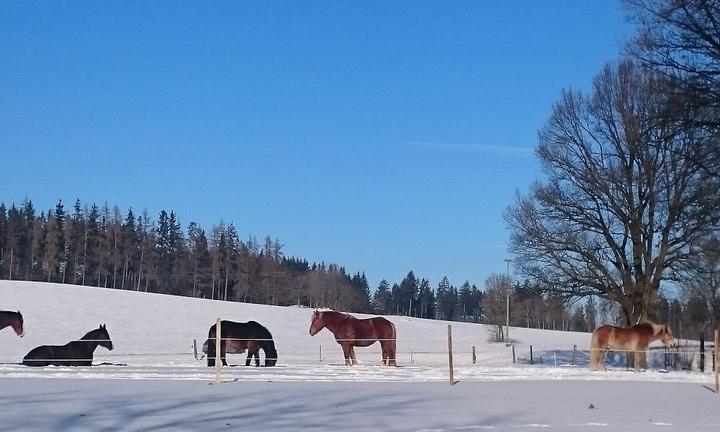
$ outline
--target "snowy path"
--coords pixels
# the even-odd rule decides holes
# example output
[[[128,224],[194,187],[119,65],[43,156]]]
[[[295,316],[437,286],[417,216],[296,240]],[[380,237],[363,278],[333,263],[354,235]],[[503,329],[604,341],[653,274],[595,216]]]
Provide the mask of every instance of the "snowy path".
[[[638,382],[527,381],[517,382],[462,382],[452,387],[442,383],[330,383],[226,382],[216,385],[195,381],[160,381],[3,379],[0,400],[0,431],[45,431],[49,430],[100,431],[198,430],[347,431],[515,431],[551,430],[556,431],[675,431],[720,430],[719,397],[700,385]]]

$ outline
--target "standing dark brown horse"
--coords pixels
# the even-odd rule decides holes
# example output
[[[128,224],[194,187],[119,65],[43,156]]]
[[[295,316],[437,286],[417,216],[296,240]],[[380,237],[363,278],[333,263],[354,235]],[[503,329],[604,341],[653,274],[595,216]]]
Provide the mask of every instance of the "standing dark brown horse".
[[[11,325],[16,334],[20,337],[24,337],[24,329],[23,324],[24,322],[22,314],[18,311],[17,312],[7,311],[0,311],[0,330]]]
[[[375,317],[367,319],[358,319],[348,314],[329,310],[325,311],[314,310],[309,331],[312,337],[325,327],[334,334],[337,343],[342,346],[346,365],[352,365],[357,364],[354,350],[355,346],[364,347],[369,346],[379,340],[382,352],[382,363],[389,366],[396,366],[396,330],[393,323],[382,317]]]
[[[236,322],[224,320],[221,323],[221,348],[220,358],[223,365],[227,366],[226,353],[241,353],[247,350],[246,366],[250,365],[254,356],[255,360],[255,366],[259,366],[260,355],[258,354],[261,348],[265,354],[265,366],[270,367],[275,366],[277,362],[277,353],[272,335],[268,329],[255,321],[243,322]],[[203,347],[203,352],[207,352],[207,366],[215,366],[216,356],[216,324],[213,324],[208,331],[208,338]],[[207,351],[205,351],[205,344],[207,344]]]
[[[600,369],[606,370],[603,362],[605,355],[608,350],[630,351],[634,353],[635,359],[634,364],[637,372],[640,361],[639,354],[647,349],[650,343],[656,340],[660,340],[666,346],[674,346],[675,342],[670,329],[665,325],[650,323],[639,324],[626,328],[622,328],[609,325],[602,326],[593,331],[591,339],[591,358],[590,367],[595,370]]]

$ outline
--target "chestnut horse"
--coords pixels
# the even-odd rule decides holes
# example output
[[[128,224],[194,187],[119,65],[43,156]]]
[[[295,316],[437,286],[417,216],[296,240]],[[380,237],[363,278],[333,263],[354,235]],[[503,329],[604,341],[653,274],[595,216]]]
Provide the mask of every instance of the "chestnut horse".
[[[22,314],[18,311],[17,312],[7,311],[0,311],[0,330],[11,325],[16,334],[20,337],[24,337],[24,329],[23,324],[24,322]]]
[[[29,366],[46,366],[50,365],[61,366],[91,366],[95,349],[100,345],[110,350],[114,349],[105,325],[103,324],[97,329],[92,330],[86,334],[79,340],[73,341],[61,346],[45,345],[39,346],[31,350],[23,359],[23,364]]]
[[[591,341],[591,358],[590,367],[595,370],[600,369],[606,370],[603,360],[608,350],[615,350],[630,351],[634,353],[635,359],[634,363],[636,372],[639,368],[640,360],[640,354],[648,349],[649,344],[656,340],[660,340],[664,345],[669,347],[675,345],[675,341],[669,328],[665,325],[651,323],[649,322],[635,325],[628,328],[622,328],[609,325],[602,326],[593,331]]]
[[[346,365],[352,365],[357,364],[354,350],[354,346],[365,347],[371,345],[377,341],[380,342],[382,353],[382,364],[390,366],[396,366],[396,330],[394,324],[383,317],[375,317],[367,319],[358,319],[348,314],[329,310],[323,311],[314,310],[309,331],[312,337],[325,327],[334,334],[337,343],[342,346]]]

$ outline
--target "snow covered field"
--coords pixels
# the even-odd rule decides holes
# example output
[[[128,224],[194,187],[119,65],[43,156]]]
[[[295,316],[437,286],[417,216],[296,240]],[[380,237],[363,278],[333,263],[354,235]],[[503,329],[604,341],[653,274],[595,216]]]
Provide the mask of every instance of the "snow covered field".
[[[663,371],[661,354],[650,360],[656,368],[642,373],[628,372],[618,365],[605,374],[587,370],[587,353],[580,351],[577,367],[571,364],[573,344],[586,351],[590,334],[510,328],[518,359],[527,359],[532,344],[536,363],[542,358],[542,364],[512,363],[511,349],[500,343],[490,342],[490,327],[452,322],[456,386],[448,385],[447,354],[447,322],[388,316],[398,329],[398,368],[381,367],[379,346],[356,349],[360,366],[343,367],[342,352],[326,329],[312,338],[308,333],[311,309],[221,302],[125,291],[40,283],[0,281],[0,310],[21,310],[25,319],[26,336],[20,340],[11,329],[0,330],[0,430],[233,430],[250,428],[258,430],[533,430],[540,428],[555,430],[609,429],[616,430],[688,430],[720,428],[720,397],[712,392],[713,378],[709,373]],[[222,383],[214,384],[214,371],[192,355],[193,338],[201,345],[217,317],[237,321],[257,320],[272,332],[279,355],[277,368],[224,367]],[[97,348],[93,368],[29,368],[18,364],[29,350],[41,344],[62,344],[78,338],[104,322],[116,349]],[[229,355],[230,364],[244,364],[245,354]],[[472,364],[471,347],[476,346],[477,364]]]

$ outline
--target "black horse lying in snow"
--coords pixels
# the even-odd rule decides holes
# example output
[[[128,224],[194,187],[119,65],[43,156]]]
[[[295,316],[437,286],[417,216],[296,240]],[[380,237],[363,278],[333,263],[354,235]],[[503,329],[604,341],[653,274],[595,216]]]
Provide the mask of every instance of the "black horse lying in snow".
[[[29,366],[46,366],[50,365],[61,366],[91,366],[95,349],[100,345],[110,350],[114,349],[105,325],[101,325],[100,327],[89,332],[83,336],[80,340],[72,341],[62,346],[48,345],[39,346],[31,350],[23,359],[23,364]]]

